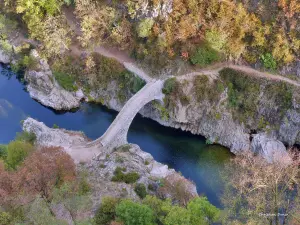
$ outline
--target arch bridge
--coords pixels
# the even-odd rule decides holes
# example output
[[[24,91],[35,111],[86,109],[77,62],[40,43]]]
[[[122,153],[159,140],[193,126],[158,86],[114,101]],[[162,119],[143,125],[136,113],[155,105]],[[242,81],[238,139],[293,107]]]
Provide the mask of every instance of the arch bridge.
[[[164,94],[163,96],[162,89],[164,84],[164,80],[152,80],[145,85],[142,89],[129,99],[117,116],[113,122],[106,131],[101,137],[89,143],[87,147],[105,147],[107,151],[129,143],[127,141],[127,136],[129,128],[134,118],[139,111],[148,103],[154,100],[163,100]]]

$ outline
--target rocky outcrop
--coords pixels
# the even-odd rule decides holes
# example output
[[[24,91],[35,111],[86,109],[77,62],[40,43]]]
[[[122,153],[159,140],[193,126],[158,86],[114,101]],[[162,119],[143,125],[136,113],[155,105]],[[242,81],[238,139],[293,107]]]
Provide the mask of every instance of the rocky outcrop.
[[[33,50],[31,55],[38,60],[38,65],[36,70],[30,70],[26,71],[25,75],[25,79],[28,84],[27,89],[31,97],[46,106],[58,110],[67,110],[79,107],[81,101],[84,97],[84,93],[80,90],[76,92],[69,92],[65,90],[58,84],[53,75],[46,60],[40,58],[36,50]]]
[[[43,146],[52,147],[50,146],[60,147],[72,157],[80,170],[84,170],[88,175],[88,180],[92,187],[94,209],[96,209],[104,196],[139,199],[134,190],[135,185],[122,182],[113,182],[112,178],[115,174],[115,170],[119,167],[125,173],[136,172],[139,176],[137,182],[145,185],[149,193],[155,194],[160,191],[160,183],[161,179],[173,180],[173,186],[176,182],[180,182],[182,188],[188,198],[197,196],[196,186],[194,184],[183,177],[174,170],[168,168],[168,166],[155,161],[153,157],[148,153],[144,152],[136,145],[125,145],[113,150],[108,150],[105,148],[89,148],[87,144],[90,141],[80,132],[69,131],[62,129],[53,129],[46,126],[46,125],[31,118],[27,118],[23,124],[23,130],[34,133],[37,138],[35,143],[39,146]],[[167,196],[178,202],[175,190],[164,190],[160,192],[162,195]],[[97,153],[97,160],[92,160]],[[175,184],[174,188],[179,188]],[[147,188],[151,186],[151,191]],[[84,161],[81,159],[89,159]]]
[[[55,215],[56,219],[67,222],[68,225],[74,225],[74,223],[71,214],[67,208],[61,203],[57,204],[52,204],[51,206],[51,210],[54,215]]]
[[[6,64],[10,63],[10,56],[4,52],[4,51],[0,49],[0,63]]]
[[[283,160],[284,159],[288,159],[289,157],[285,147],[282,142],[279,141],[274,139],[266,134],[255,134],[257,135],[253,135],[253,139],[251,144],[251,148],[253,152],[261,156],[271,163],[272,162],[279,162]]]

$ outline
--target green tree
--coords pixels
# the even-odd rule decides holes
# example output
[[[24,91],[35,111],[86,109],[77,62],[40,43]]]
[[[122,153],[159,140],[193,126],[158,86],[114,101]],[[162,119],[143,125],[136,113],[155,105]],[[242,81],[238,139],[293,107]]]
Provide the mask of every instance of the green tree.
[[[116,207],[119,202],[119,200],[115,198],[111,197],[104,197],[100,206],[97,211],[95,216],[94,219],[96,225],[106,225],[108,224],[115,219],[116,213]]]
[[[153,210],[156,220],[161,224],[162,224],[164,219],[168,214],[170,211],[172,207],[172,204],[170,199],[164,200],[162,200],[154,196],[152,196],[148,195],[143,201],[143,204],[148,206]]]
[[[196,52],[191,56],[191,62],[194,64],[202,66],[208,65],[218,60],[219,60],[218,52],[215,50],[207,46],[205,46],[197,48]]]
[[[9,225],[11,221],[12,218],[10,214],[6,212],[0,212],[0,225]]]
[[[177,206],[173,206],[171,210],[166,217],[164,221],[164,225],[185,225],[190,224],[190,222],[191,218],[189,213],[187,209],[182,207]]]
[[[33,151],[34,149],[33,145],[27,142],[21,141],[13,141],[9,143],[7,147],[7,157],[6,161],[9,167],[13,169],[17,169],[15,168],[27,157],[29,153]]]
[[[137,28],[138,36],[144,38],[148,37],[151,33],[151,30],[154,24],[154,20],[150,18],[145,18],[147,19],[142,20],[139,24]]]
[[[193,225],[199,225],[199,224],[203,225],[207,224],[211,224],[217,220],[220,212],[218,208],[217,208],[208,201],[206,197],[197,197],[188,203],[187,208],[190,214],[190,224]]]
[[[116,208],[116,214],[119,220],[120,219],[123,223],[124,221],[124,225],[153,225],[154,223],[154,217],[153,210],[147,206],[139,203],[136,203],[131,200],[123,200]]]

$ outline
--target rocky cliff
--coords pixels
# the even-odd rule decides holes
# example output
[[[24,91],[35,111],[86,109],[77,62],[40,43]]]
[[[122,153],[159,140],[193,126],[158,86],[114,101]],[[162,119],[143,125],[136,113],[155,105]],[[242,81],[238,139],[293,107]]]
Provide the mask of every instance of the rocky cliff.
[[[23,124],[23,130],[34,133],[37,137],[36,144],[40,146],[55,147],[60,147],[69,154],[77,162],[77,166],[80,171],[85,171],[88,177],[88,180],[92,187],[92,198],[94,205],[94,209],[97,209],[101,200],[105,196],[110,196],[124,198],[140,199],[134,190],[134,184],[113,180],[113,178],[116,174],[116,169],[120,168],[123,173],[134,173],[138,176],[136,182],[144,184],[147,189],[148,193],[154,194],[158,194],[162,197],[169,197],[176,201],[180,201],[174,190],[161,190],[160,183],[163,179],[176,189],[179,185],[187,198],[192,198],[197,196],[196,185],[183,177],[173,169],[169,169],[167,165],[164,165],[154,160],[150,154],[142,151],[137,145],[125,145],[108,152],[104,149],[93,149],[86,147],[89,140],[85,137],[83,133],[61,129],[53,129],[48,127],[43,123],[28,117]],[[94,153],[98,155],[97,160],[93,160]],[[80,154],[75,153],[80,145]],[[80,159],[86,159],[84,162]]]
[[[27,89],[29,93],[32,98],[38,101],[45,106],[53,108],[57,110],[68,110],[79,107],[81,99],[85,97],[80,89],[76,92],[69,92],[63,89],[56,81],[52,73],[46,60],[40,58],[36,50],[32,50],[31,54],[38,62],[37,69],[33,70],[27,70],[25,73],[25,79],[27,83],[28,81]]]
[[[205,136],[209,142],[218,143],[231,149],[232,152],[237,153],[246,149],[251,149],[256,152],[271,152],[275,149],[280,152],[285,152],[284,144],[289,146],[300,143],[300,93],[291,85],[281,82],[256,78],[227,70],[214,78],[206,78],[200,74],[191,78],[178,78],[174,90],[167,94],[164,105],[153,102],[146,105],[140,112],[143,116],[153,119],[163,125],[181,129]],[[58,110],[78,107],[81,99],[87,99],[82,92],[72,93],[63,90],[57,83],[46,62],[35,55],[39,59],[40,69],[36,71],[27,71],[25,77],[28,82],[28,89],[31,96],[45,105]],[[101,87],[91,89],[88,95],[90,100],[98,101],[112,109],[120,111],[125,103],[133,94],[127,94],[125,101],[120,99],[117,92],[118,86],[115,81],[110,81],[105,88]],[[253,138],[260,140],[255,144],[251,144]],[[282,142],[279,146],[277,141]]]

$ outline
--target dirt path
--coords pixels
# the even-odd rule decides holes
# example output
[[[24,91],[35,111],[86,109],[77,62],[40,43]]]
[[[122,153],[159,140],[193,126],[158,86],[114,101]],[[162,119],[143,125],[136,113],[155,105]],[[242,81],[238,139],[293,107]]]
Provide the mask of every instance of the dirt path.
[[[263,78],[275,81],[281,81],[300,87],[300,83],[296,81],[280,75],[276,75],[265,72],[262,72],[246,66],[235,65],[231,63],[218,63],[218,64],[205,68],[207,69],[198,70],[185,74],[177,76],[180,79],[191,79],[195,76],[200,74],[204,74],[209,75],[213,77],[218,76],[219,71],[226,67],[241,71],[245,73],[250,76],[256,77]],[[137,64],[125,51],[121,51],[116,48],[109,47],[97,46],[92,50],[104,56],[108,57],[113,58],[124,65],[128,70],[134,73],[144,80],[148,82],[152,81],[154,79],[139,68]],[[72,8],[68,7],[63,9],[66,16],[68,24],[72,27],[77,36],[82,35],[79,22],[74,13]],[[85,50],[81,50],[78,44],[70,46],[72,53],[79,56],[86,52]],[[171,77],[172,75],[167,76]]]

